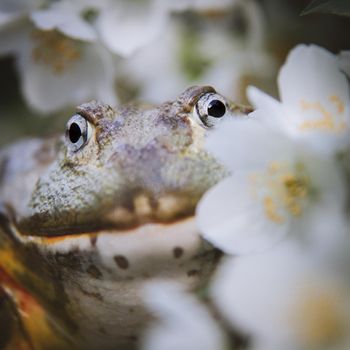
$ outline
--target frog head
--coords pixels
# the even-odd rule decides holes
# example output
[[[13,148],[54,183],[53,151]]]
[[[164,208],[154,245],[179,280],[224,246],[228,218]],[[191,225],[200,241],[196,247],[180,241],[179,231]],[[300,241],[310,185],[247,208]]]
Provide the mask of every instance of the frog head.
[[[206,134],[224,119],[245,117],[250,109],[233,103],[216,92],[212,87],[190,87],[175,100],[156,107],[148,105],[129,105],[115,109],[96,101],[81,105],[68,121],[65,134],[58,138],[24,141],[5,150],[0,158],[2,165],[0,185],[0,200],[7,211],[7,219],[0,222],[0,263],[3,269],[30,292],[58,325],[56,329],[73,336],[76,347],[85,349],[118,346],[123,348],[133,343],[149,317],[143,306],[141,292],[144,284],[152,279],[173,279],[192,289],[198,289],[206,283],[217,263],[220,253],[201,239],[194,221],[195,206],[205,191],[227,175],[227,171],[204,148]]]
[[[54,161],[42,175],[36,184],[25,212],[19,220],[19,225],[24,233],[39,235],[60,235],[105,229],[136,227],[147,222],[166,222],[193,215],[196,204],[205,191],[225,176],[225,169],[204,150],[204,140],[206,131],[225,119],[237,116],[240,108],[218,94],[210,87],[193,87],[183,92],[174,102],[167,102],[155,108],[148,106],[137,107],[132,105],[115,110],[108,106],[98,102],[92,102],[79,106],[75,115],[68,121],[65,135],[61,146]]]

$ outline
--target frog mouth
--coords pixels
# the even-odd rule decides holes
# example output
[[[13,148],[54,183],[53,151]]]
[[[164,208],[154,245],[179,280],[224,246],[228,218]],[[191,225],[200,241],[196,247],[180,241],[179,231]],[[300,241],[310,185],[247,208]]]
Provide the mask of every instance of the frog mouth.
[[[99,212],[87,211],[76,215],[76,219],[71,212],[62,212],[60,221],[66,224],[60,224],[57,219],[53,218],[45,213],[38,213],[18,221],[14,220],[15,225],[18,231],[24,236],[54,237],[69,236],[75,236],[85,234],[93,236],[101,231],[115,233],[120,233],[132,230],[147,224],[172,224],[183,219],[194,215],[196,205],[199,199],[198,195],[192,197],[185,193],[175,194],[166,194],[157,198],[157,201],[152,201],[150,196],[148,196],[144,193],[139,193],[133,197],[132,205],[120,205],[104,208]]]
[[[177,241],[187,230],[190,235],[196,234],[192,238],[198,240],[198,235],[194,216],[188,216],[177,220],[160,223],[151,222],[146,224],[125,229],[114,229],[89,232],[70,233],[63,235],[42,235],[38,236],[23,234],[12,224],[7,221],[7,235],[13,237],[25,245],[29,244],[37,246],[41,250],[56,253],[58,252],[66,254],[72,252],[99,250],[101,254],[105,254],[105,251],[120,250],[122,245],[128,246],[128,239],[132,242],[140,241],[139,249],[143,249],[142,239],[151,240],[156,239],[154,242],[155,246],[149,245],[152,249],[163,241],[167,245],[173,240]],[[179,253],[174,252],[175,255]]]

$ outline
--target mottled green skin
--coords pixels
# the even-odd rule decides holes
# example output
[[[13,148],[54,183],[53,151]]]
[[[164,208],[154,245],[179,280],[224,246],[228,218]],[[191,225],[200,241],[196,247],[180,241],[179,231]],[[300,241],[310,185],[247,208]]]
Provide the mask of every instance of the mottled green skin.
[[[158,107],[128,106],[115,110],[99,102],[91,102],[78,107],[77,112],[92,124],[92,135],[88,143],[77,151],[73,151],[65,137],[29,140],[11,146],[0,153],[0,223],[0,266],[27,289],[46,309],[51,319],[59,324],[58,330],[69,336],[77,348],[134,348],[135,341],[149,317],[143,306],[141,293],[143,284],[154,278],[174,279],[191,289],[200,287],[207,281],[217,262],[218,253],[199,236],[192,216],[197,203],[206,190],[226,176],[226,170],[203,149],[207,130],[193,118],[193,109],[199,97],[204,93],[215,91],[210,87],[194,87],[185,91],[174,102],[166,102]],[[237,117],[249,111],[227,101],[231,109],[227,117]]]

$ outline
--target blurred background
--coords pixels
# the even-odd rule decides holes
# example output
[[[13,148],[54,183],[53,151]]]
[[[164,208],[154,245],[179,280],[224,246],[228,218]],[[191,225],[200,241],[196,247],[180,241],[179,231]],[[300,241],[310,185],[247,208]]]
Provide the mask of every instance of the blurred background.
[[[289,50],[299,43],[314,43],[324,47],[335,53],[350,48],[350,18],[330,14],[316,14],[300,15],[309,4],[311,0],[178,0],[146,1],[106,0],[95,2],[90,0],[78,1],[0,0],[0,74],[1,78],[0,111],[0,146],[14,141],[20,137],[47,134],[64,130],[66,121],[74,112],[76,105],[91,99],[99,99],[114,105],[139,100],[157,104],[174,98],[189,86],[199,84],[212,84],[219,92],[238,102],[247,103],[245,90],[248,85],[255,85],[273,96],[277,94],[276,75]]]

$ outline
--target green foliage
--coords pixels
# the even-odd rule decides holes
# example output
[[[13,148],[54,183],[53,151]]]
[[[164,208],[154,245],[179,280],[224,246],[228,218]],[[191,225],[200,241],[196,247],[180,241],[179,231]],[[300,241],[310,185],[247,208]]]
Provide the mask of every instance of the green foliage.
[[[200,51],[199,46],[199,37],[195,31],[185,30],[181,37],[180,41],[180,45],[179,60],[181,68],[183,72],[189,81],[193,81],[201,78],[201,77],[206,71],[210,66],[212,62],[208,58],[204,57]]]
[[[313,0],[303,11],[301,14],[303,15],[315,13],[327,13],[345,16],[350,16],[350,0]]]

